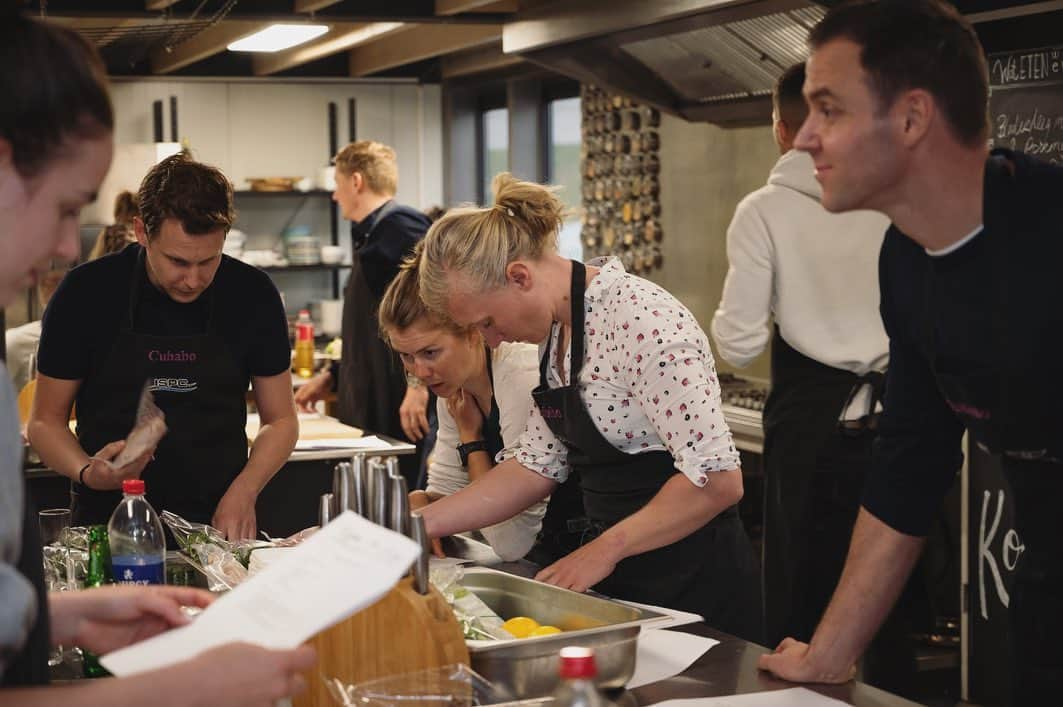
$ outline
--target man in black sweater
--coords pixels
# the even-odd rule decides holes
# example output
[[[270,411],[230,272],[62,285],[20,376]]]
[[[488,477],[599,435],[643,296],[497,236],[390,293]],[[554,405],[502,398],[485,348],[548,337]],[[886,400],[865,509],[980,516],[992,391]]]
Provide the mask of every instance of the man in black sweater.
[[[987,150],[987,71],[983,52],[970,25],[952,8],[932,0],[870,0],[836,7],[810,34],[811,53],[804,90],[811,112],[794,145],[812,154],[824,192],[823,206],[835,212],[869,207],[886,213],[892,221],[880,257],[881,312],[890,341],[890,366],[880,436],[845,570],[832,601],[809,645],[787,638],[759,664],[779,676],[796,681],[841,682],[850,678],[852,667],[896,599],[921,550],[932,517],[962,464],[961,439],[965,429],[978,447],[999,456],[1014,497],[1017,528],[1026,549],[1019,559],[1010,608],[1015,704],[1030,704],[1063,688],[1063,612],[1057,603],[1063,592],[1063,518],[1055,503],[1063,491],[1063,418],[1059,406],[1063,385],[1053,373],[1063,340],[1063,280],[1057,274],[1063,258],[1063,170],[1014,153]]]
[[[341,421],[368,431],[419,442],[428,430],[426,415],[429,391],[416,383],[408,386],[404,368],[396,355],[378,334],[377,311],[380,300],[404,259],[427,231],[431,221],[422,212],[394,201],[398,183],[396,156],[392,148],[374,141],[358,141],[348,145],[335,156],[336,188],[332,197],[339,205],[344,217],[352,221],[353,255],[352,269],[344,293],[341,360],[339,366],[318,375],[298,391],[295,401],[305,409],[334,387],[338,397],[338,416]],[[408,455],[399,460],[410,489],[417,487],[419,455]]]

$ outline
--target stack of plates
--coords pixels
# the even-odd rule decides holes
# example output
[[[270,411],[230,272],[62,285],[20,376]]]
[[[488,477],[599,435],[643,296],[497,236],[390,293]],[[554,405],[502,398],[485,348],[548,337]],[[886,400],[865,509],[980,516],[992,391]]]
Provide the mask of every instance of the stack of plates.
[[[287,239],[287,259],[291,265],[315,265],[320,263],[320,243],[318,238],[314,237],[295,237]]]
[[[239,259],[243,257],[244,252],[244,248],[247,238],[245,233],[237,229],[231,229],[227,235],[223,245],[223,253],[232,257]]]

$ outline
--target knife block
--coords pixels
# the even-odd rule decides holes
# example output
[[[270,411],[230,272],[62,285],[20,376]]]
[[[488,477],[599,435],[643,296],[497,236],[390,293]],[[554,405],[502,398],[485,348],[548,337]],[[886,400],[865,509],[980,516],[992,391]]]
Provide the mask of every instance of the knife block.
[[[325,707],[335,704],[321,677],[341,679],[345,684],[355,684],[373,679],[456,663],[469,664],[470,658],[461,628],[450,607],[440,593],[431,584],[427,595],[419,595],[413,587],[411,577],[406,577],[378,602],[313,637],[309,642],[317,651],[318,663],[310,672],[304,675],[309,689],[292,700],[293,707]]]

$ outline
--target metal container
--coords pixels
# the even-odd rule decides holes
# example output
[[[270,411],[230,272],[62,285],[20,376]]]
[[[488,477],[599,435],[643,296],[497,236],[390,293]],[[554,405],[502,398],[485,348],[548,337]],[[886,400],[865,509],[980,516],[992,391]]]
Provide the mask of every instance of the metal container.
[[[562,633],[548,636],[500,641],[467,640],[472,668],[487,679],[510,690],[514,698],[533,698],[551,694],[558,684],[559,650],[568,644],[594,648],[598,675],[596,682],[603,688],[621,688],[631,678],[635,668],[637,640],[642,625],[667,621],[669,617],[657,612],[633,607],[600,597],[578,593],[518,576],[484,568],[467,568],[461,584],[474,593],[501,617],[529,616],[544,625],[552,625],[562,629]]]
[[[378,456],[368,459],[367,468],[367,518],[375,523],[386,526],[388,518],[387,514],[389,497],[388,471],[385,464]]]
[[[407,484],[404,477],[391,477],[389,481],[390,497],[389,520],[388,527],[398,533],[410,536],[410,514]]]
[[[353,487],[351,476],[352,471],[350,462],[340,462],[334,467],[333,478],[333,518],[346,511],[354,509]]]
[[[367,477],[366,460],[364,455],[359,454],[353,456],[351,460],[351,475],[352,493],[355,512],[364,517],[368,517],[368,506],[367,499],[368,493],[366,488],[367,482]]]

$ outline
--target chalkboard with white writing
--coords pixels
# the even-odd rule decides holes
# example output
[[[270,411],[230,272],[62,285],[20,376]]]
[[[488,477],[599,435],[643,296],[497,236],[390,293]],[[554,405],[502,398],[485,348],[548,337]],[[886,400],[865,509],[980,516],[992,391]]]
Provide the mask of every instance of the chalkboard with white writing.
[[[994,146],[1013,149],[1052,163],[1063,164],[1063,46],[990,55],[988,59],[991,89],[990,102],[990,135]]]

